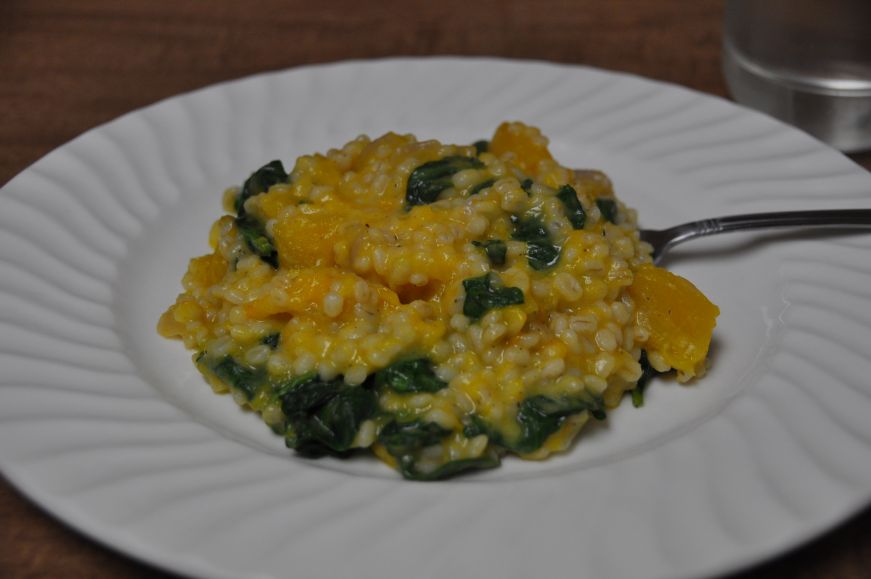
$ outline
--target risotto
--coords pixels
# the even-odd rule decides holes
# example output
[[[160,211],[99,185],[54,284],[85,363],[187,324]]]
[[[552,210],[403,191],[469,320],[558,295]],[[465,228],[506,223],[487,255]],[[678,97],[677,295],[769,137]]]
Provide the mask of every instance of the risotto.
[[[519,123],[502,123],[491,140],[460,147],[391,132],[373,140],[363,136],[327,153],[299,157],[289,175],[279,160],[268,163],[223,197],[227,214],[216,221],[208,236],[213,253],[192,259],[182,281],[184,289],[157,326],[163,336],[182,340],[212,388],[255,412],[298,453],[305,456],[344,455],[367,448],[407,478],[432,481],[467,470],[497,466],[505,453],[536,460],[566,449],[587,420],[603,420],[628,392],[639,406],[645,382],[655,373],[674,370],[682,382],[702,374],[718,308],[688,281],[651,264],[650,246],[640,241],[634,212],[615,198],[610,180],[600,171],[573,171],[558,164],[548,151],[546,138],[536,129]]]

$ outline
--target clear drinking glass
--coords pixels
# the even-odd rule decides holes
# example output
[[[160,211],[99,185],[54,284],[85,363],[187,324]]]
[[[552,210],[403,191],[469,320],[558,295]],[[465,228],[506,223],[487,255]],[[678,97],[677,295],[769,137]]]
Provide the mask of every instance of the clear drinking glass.
[[[735,100],[795,125],[837,148],[849,152],[871,149],[871,0],[725,0],[723,64],[726,81]]]

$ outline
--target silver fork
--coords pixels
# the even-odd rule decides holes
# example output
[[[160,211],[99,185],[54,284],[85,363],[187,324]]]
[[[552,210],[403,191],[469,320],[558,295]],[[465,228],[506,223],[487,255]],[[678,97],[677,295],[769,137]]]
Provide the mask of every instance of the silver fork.
[[[707,219],[686,223],[662,230],[640,230],[640,238],[653,246],[653,254],[654,263],[658,263],[669,249],[680,243],[699,237],[720,233],[744,230],[789,227],[838,228],[871,228],[871,209],[845,209],[841,210],[826,210],[775,212],[738,215]]]

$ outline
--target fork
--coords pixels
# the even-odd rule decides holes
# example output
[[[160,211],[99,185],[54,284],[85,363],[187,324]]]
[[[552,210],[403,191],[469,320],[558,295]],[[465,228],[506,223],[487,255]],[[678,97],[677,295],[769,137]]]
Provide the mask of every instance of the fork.
[[[695,238],[720,233],[744,230],[789,227],[838,228],[844,227],[853,228],[871,228],[871,209],[843,209],[841,210],[824,210],[776,212],[737,215],[706,219],[682,224],[661,230],[644,229],[640,231],[640,239],[654,246],[652,255],[654,263],[658,263],[669,250],[676,245]]]

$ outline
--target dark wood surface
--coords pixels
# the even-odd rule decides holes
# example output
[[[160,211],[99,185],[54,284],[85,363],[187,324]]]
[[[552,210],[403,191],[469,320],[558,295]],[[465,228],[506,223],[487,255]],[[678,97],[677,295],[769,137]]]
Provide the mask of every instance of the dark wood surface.
[[[249,74],[319,62],[400,55],[487,55],[578,63],[644,75],[726,97],[720,66],[722,0],[589,0],[373,1],[344,0],[339,2],[192,0],[0,0],[0,185],[42,156],[84,131],[131,110],[178,93]],[[141,578],[171,576],[109,550],[69,529],[31,504],[0,478],[0,577],[7,578]],[[733,579],[858,579],[871,576],[871,510],[867,510],[809,544],[762,565],[735,575]],[[864,168],[871,168],[871,154],[853,156]]]

